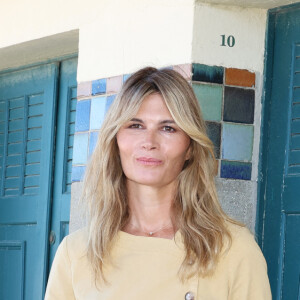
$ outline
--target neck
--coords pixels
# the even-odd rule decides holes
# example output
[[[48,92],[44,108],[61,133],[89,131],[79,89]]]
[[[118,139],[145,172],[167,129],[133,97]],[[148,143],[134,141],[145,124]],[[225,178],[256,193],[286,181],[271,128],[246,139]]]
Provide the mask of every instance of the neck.
[[[172,220],[172,211],[175,192],[174,184],[160,188],[138,185],[132,181],[128,181],[127,184],[128,201],[129,209],[129,219],[127,225],[127,231],[130,231],[130,223],[132,226],[131,231],[134,231],[138,229],[142,232],[147,233],[155,231],[161,228],[166,227],[162,230],[167,231],[173,235],[175,231]]]

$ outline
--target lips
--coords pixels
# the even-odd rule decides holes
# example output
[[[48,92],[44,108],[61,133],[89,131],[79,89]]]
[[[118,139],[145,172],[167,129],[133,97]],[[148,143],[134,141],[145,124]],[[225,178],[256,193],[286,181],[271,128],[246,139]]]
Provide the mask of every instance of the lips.
[[[136,159],[138,163],[145,165],[150,165],[154,166],[162,164],[162,160],[157,159],[155,158],[143,157],[139,157]]]

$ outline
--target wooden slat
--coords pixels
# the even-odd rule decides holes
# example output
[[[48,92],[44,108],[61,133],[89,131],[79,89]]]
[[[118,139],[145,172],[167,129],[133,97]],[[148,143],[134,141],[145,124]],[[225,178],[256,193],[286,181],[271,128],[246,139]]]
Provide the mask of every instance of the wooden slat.
[[[34,164],[30,164],[25,166],[25,175],[36,175],[40,174],[40,163],[36,163]]]
[[[35,128],[29,129],[27,133],[27,137],[28,141],[33,140],[41,139],[42,133],[42,129],[40,126],[39,128]]]
[[[21,98],[17,98],[9,100],[9,107],[10,109],[22,107],[24,106],[24,101],[25,97],[19,97]]]
[[[291,136],[290,150],[291,149],[300,149],[300,135],[295,135]]]
[[[9,155],[16,154],[21,154],[24,146],[24,144],[20,142],[16,143],[14,143],[8,144],[7,150],[7,154]]]
[[[44,108],[42,104],[40,105],[29,106],[28,111],[28,115],[29,117],[34,116],[41,115],[43,114],[43,110]]]
[[[298,120],[293,120],[291,123],[291,133],[300,133],[300,119],[296,119]]]
[[[19,165],[15,165],[17,166],[8,166],[6,169],[6,177],[19,176],[24,175],[22,174],[21,173],[21,166]]]
[[[8,135],[8,143],[13,143],[18,141],[22,141],[23,139],[23,130],[19,130],[19,131],[10,132]]]
[[[35,187],[39,186],[39,182],[40,176],[38,175],[34,175],[32,176],[25,176],[24,188],[25,187]]]
[[[14,188],[19,188],[20,182],[20,177],[8,177],[10,178],[5,178],[5,180],[4,187],[7,188],[11,189]]]
[[[33,152],[27,153],[26,158],[26,164],[36,163],[40,162],[40,158],[41,154],[40,151],[35,151],[37,152]]]
[[[43,93],[39,94],[33,95],[28,96],[28,101],[29,105],[34,105],[38,104],[43,103]]]
[[[27,152],[41,150],[41,140],[30,140],[32,141],[28,141],[27,144]]]
[[[11,109],[9,113],[9,120],[19,119],[23,119],[24,115],[24,109],[22,106],[21,108]]]
[[[23,119],[19,119],[17,120],[13,120],[9,122],[9,128],[8,126],[9,131],[15,131],[24,129],[24,121]]]
[[[36,116],[34,117],[29,117],[28,120],[28,128],[39,127],[41,126],[43,121],[43,117],[41,116]]]
[[[11,165],[9,166],[17,165],[21,165],[22,157],[21,155],[10,155],[12,156],[7,156],[6,159],[6,165]]]
[[[300,103],[298,104],[293,104],[292,107],[292,117],[293,119],[298,118],[300,118]]]
[[[300,167],[300,149],[298,150],[290,151],[289,154],[289,165],[293,165],[298,164]]]

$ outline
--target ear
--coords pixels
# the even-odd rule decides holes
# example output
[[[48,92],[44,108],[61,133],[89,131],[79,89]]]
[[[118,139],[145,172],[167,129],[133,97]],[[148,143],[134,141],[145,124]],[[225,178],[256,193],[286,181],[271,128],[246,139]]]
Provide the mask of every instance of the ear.
[[[192,149],[191,142],[187,150],[185,158],[186,161],[190,159],[191,158],[191,154],[192,150],[191,147]]]

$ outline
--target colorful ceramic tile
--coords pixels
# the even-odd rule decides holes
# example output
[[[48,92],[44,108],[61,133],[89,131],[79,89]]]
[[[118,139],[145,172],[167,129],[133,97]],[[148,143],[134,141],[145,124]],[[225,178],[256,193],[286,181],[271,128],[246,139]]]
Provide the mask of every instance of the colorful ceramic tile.
[[[90,114],[90,109],[91,101],[89,100],[82,100],[84,101],[79,101],[77,102],[76,111],[75,131],[76,132],[83,131],[87,131],[89,130]]]
[[[92,89],[92,82],[90,81],[86,82],[83,82],[78,84],[77,89],[77,97],[80,98],[85,97],[89,97],[91,95]]]
[[[181,64],[179,65],[175,65],[173,69],[182,75],[185,79],[190,80],[191,80],[192,76],[192,65],[190,64]]]
[[[83,180],[83,178],[85,171],[86,167],[84,166],[73,166],[72,169],[72,174],[71,179],[72,177],[72,182],[78,182]]]
[[[116,77],[111,77],[107,79],[107,87],[106,92],[109,93],[118,93],[120,90],[122,86],[123,82],[123,77],[121,76],[114,76]]]
[[[221,166],[220,177],[223,178],[241,179],[244,180],[251,180],[252,165],[253,164],[249,163],[234,161],[226,161],[222,160],[221,162]]]
[[[209,66],[201,64],[193,64],[192,67],[193,72],[192,79],[194,81],[199,81],[213,83],[217,83],[221,84],[223,83],[224,69],[223,67],[211,66]]]
[[[251,161],[252,159],[253,139],[254,129],[252,125],[243,125],[235,124],[223,123],[222,134],[222,158],[230,160]]]
[[[249,124],[253,124],[254,120],[255,93],[255,91],[250,89],[246,89],[230,87],[225,87],[224,96],[224,105],[223,120],[225,121],[232,122]]]
[[[225,84],[228,85],[238,86],[249,87],[255,87],[255,73],[251,72],[250,72],[247,70],[236,69],[232,68],[229,68],[225,70]]]
[[[213,142],[214,146],[215,155],[217,159],[220,158],[220,150],[221,132],[221,125],[220,123],[212,122],[206,122],[207,128],[207,133],[212,142]]]
[[[96,146],[98,138],[98,131],[94,131],[96,132],[90,132],[89,143],[89,157],[92,154]]]
[[[132,75],[130,74],[124,74],[123,77],[123,83]]]
[[[95,130],[100,129],[101,126],[104,119],[105,114],[106,110],[106,103],[107,97],[104,96],[100,97],[99,97],[92,99],[91,106],[90,126],[91,131],[92,130]]]
[[[223,90],[222,92],[223,87],[219,85],[199,84],[193,83],[193,89],[199,102],[201,110],[202,110],[203,116],[205,120],[214,121],[221,121],[222,103],[222,98]]]
[[[80,164],[85,164],[87,161],[88,141],[88,133],[78,133],[74,135],[73,155],[73,162],[72,160],[73,165]]]
[[[98,79],[100,80],[96,80],[92,81],[92,95],[101,94],[107,93],[106,92],[106,79]]]
[[[108,96],[106,101],[105,112],[106,113],[110,107],[112,103],[116,97],[116,95],[110,95],[112,96]]]

